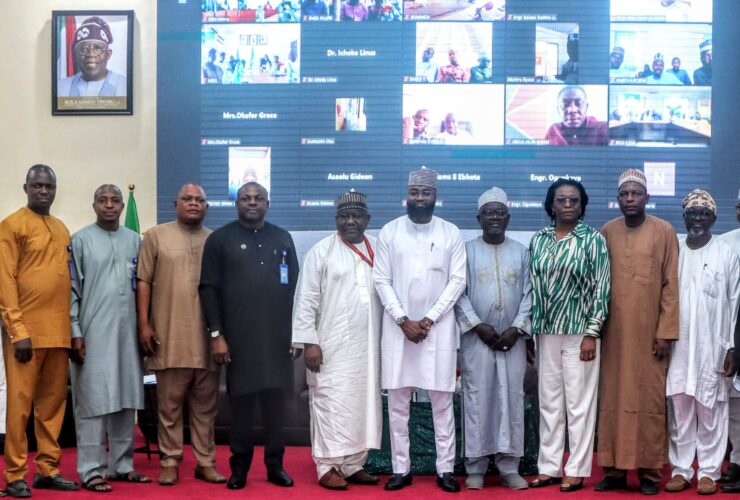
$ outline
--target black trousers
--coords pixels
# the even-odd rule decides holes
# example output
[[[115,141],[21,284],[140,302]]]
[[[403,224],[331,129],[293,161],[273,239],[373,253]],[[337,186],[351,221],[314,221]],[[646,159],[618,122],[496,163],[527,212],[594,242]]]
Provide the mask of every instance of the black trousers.
[[[282,469],[285,446],[283,433],[284,427],[285,391],[281,389],[268,389],[230,398],[231,409],[230,446],[231,453],[230,466],[233,474],[245,474],[249,471],[253,457],[254,445],[254,415],[257,404],[261,407],[263,428],[265,440],[264,462],[268,472],[278,471]]]

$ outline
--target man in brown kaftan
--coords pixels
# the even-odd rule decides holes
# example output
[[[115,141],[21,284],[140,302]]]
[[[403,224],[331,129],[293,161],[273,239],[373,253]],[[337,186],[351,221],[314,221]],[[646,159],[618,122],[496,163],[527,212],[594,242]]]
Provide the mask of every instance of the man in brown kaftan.
[[[620,176],[617,200],[624,216],[609,222],[601,230],[607,241],[612,272],[610,311],[602,338],[602,356],[597,461],[604,469],[606,478],[595,486],[597,491],[606,491],[626,488],[626,470],[637,469],[642,494],[656,494],[661,477],[661,470],[667,458],[665,382],[671,341],[678,339],[678,244],[675,231],[666,221],[645,214],[645,206],[649,200],[644,173],[630,168]]]

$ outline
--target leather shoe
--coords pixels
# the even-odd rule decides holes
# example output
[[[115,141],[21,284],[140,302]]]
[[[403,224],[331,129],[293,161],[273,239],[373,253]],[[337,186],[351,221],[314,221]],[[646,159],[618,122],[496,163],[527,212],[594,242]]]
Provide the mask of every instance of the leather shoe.
[[[708,477],[702,477],[698,483],[697,490],[697,494],[702,495],[710,495],[716,493],[717,489],[717,485],[716,485],[715,481]]]
[[[453,473],[449,472],[447,472],[437,476],[437,485],[443,490],[447,492],[460,492],[460,486],[454,477]]]
[[[595,490],[599,492],[603,492],[616,490],[627,489],[627,483],[626,476],[617,477],[607,476],[602,480],[595,485]]]
[[[740,493],[740,480],[735,482],[734,482],[723,485],[721,488],[722,491],[728,493]]]
[[[392,491],[399,490],[403,488],[412,484],[412,476],[410,473],[405,475],[401,474],[394,474],[389,478],[384,487],[385,490]]]
[[[716,482],[721,483],[734,483],[740,481],[740,465],[734,463],[730,463],[727,469],[722,473],[720,479]]]
[[[370,474],[366,471],[363,468],[353,474],[345,478],[348,483],[360,485],[375,485],[379,483],[379,478],[375,476]]]
[[[176,484],[178,480],[178,466],[162,466],[160,472],[158,483],[163,486],[171,486]]]
[[[690,486],[690,483],[683,476],[679,475],[675,475],[667,482],[664,488],[666,492],[672,492],[670,493],[678,492],[682,491]]]
[[[59,474],[52,476],[43,476],[35,475],[33,483],[33,487],[37,489],[49,489],[61,491],[76,491],[80,489],[79,484],[73,481],[65,479]]]
[[[246,485],[246,474],[233,472],[229,478],[226,484],[228,489],[236,490],[243,489]]]
[[[639,481],[640,486],[639,487],[640,492],[645,495],[655,495],[659,493],[658,483],[649,479],[641,478]]]
[[[337,471],[333,468],[332,468],[322,476],[319,481],[319,485],[327,489],[332,490],[347,490],[348,484]]]
[[[204,466],[196,465],[194,472],[194,479],[202,480],[208,483],[220,484],[224,483],[228,480],[222,475],[212,466]]]
[[[8,496],[15,498],[27,498],[32,496],[32,493],[28,485],[25,480],[19,479],[7,484],[6,488],[6,492]]]
[[[293,479],[286,473],[284,469],[280,469],[273,471],[268,471],[267,478],[268,482],[283,487],[293,487],[294,483]]]

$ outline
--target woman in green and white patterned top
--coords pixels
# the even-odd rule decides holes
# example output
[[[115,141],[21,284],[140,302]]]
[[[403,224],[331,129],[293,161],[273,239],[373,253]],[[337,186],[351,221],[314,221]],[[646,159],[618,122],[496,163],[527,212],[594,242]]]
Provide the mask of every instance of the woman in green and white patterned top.
[[[599,232],[582,222],[588,202],[587,192],[579,181],[560,178],[549,187],[544,207],[554,224],[536,232],[530,243],[531,262],[530,269],[533,287],[532,332],[537,335],[539,366],[540,446],[538,462],[539,476],[530,484],[534,488],[560,482],[567,419],[570,455],[564,469],[565,477],[560,487],[565,493],[583,488],[583,478],[591,476],[598,392],[600,332],[607,315],[610,286],[609,260],[606,242]]]

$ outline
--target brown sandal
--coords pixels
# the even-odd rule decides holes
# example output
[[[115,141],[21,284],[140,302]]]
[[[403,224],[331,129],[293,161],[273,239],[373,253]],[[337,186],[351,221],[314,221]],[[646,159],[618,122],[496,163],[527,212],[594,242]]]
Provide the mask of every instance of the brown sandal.
[[[112,488],[108,482],[100,475],[95,475],[86,481],[82,483],[82,487],[92,492],[105,493],[112,492]]]

